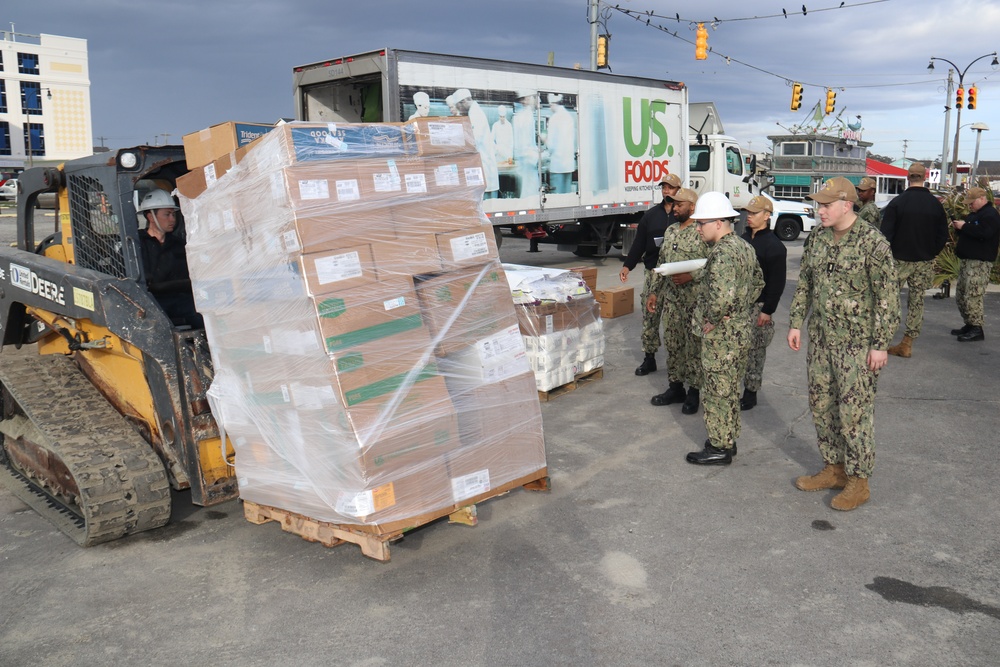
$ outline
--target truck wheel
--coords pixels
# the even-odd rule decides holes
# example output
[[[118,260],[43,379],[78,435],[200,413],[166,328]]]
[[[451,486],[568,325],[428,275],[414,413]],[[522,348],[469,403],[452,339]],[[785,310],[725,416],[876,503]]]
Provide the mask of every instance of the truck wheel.
[[[801,228],[798,220],[793,217],[781,217],[777,222],[775,226],[775,233],[781,240],[786,242],[796,240],[800,234]]]

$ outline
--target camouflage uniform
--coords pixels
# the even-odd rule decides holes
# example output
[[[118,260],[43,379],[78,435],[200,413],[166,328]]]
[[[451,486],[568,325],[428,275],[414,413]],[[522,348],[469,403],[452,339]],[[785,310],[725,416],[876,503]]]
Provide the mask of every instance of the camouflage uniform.
[[[683,285],[675,285],[669,276],[654,274],[651,289],[657,296],[657,305],[662,307],[662,316],[664,344],[667,355],[669,381],[684,383],[696,388],[701,386],[700,338],[691,334],[691,325],[694,307],[697,301],[698,290],[703,270],[692,271],[693,280]],[[695,259],[708,258],[709,246],[701,240],[696,224],[692,222],[683,228],[678,224],[672,225],[665,230],[658,260],[659,264]]]
[[[701,399],[704,406],[705,422],[710,444],[724,450],[733,446],[741,431],[739,399],[739,385],[745,371],[751,339],[750,313],[764,286],[763,274],[751,245],[732,232],[721,237],[713,246],[703,273],[699,299],[692,324],[701,338],[701,361],[703,376]],[[709,333],[701,333],[704,323],[715,325]]]
[[[916,262],[897,260],[896,265],[898,280],[898,289],[901,293],[904,283],[908,285],[907,304],[907,313],[905,323],[905,335],[913,339],[919,337],[924,314],[924,302],[925,292],[932,288],[935,268],[935,261],[920,261]]]
[[[881,221],[881,213],[874,200],[872,200],[864,204],[857,212],[858,218],[870,224],[876,230],[880,229]]]
[[[652,313],[643,307],[643,313],[641,339],[642,350],[646,354],[655,354],[661,345],[660,328],[663,306],[662,301],[658,295],[656,307]],[[639,303],[644,304],[650,293],[657,274],[650,270],[645,270],[644,284]]]
[[[874,402],[878,373],[868,369],[867,355],[870,350],[886,350],[900,320],[896,271],[889,244],[883,235],[868,225],[853,224],[839,241],[835,241],[832,228],[818,228],[811,233],[809,247],[804,247],[799,280],[790,309],[790,328],[799,330],[808,315],[808,354],[809,400],[817,433],[819,450],[826,464],[843,464],[847,476],[867,478],[871,475],[874,463]]]
[[[956,290],[956,302],[965,324],[972,326],[982,327],[984,320],[984,298],[988,284],[993,262],[967,259],[961,259]]]
[[[763,371],[766,359],[767,348],[772,341],[774,333],[773,319],[763,326],[757,326],[757,321],[762,311],[763,303],[757,302],[751,312],[750,322],[751,326],[751,341],[746,368],[746,374],[744,378],[744,388],[748,391],[756,393],[761,389]]]

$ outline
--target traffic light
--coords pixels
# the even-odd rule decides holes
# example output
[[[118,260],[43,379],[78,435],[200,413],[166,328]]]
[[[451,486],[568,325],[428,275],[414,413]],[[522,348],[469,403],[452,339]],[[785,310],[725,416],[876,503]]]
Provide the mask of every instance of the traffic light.
[[[793,111],[800,109],[803,90],[802,84],[797,83],[793,83],[792,94],[790,109]]]
[[[825,108],[824,112],[827,116],[835,111],[836,101],[836,92],[832,88],[828,88],[826,96]]]
[[[969,110],[973,110],[976,108],[978,91],[977,87],[973,86],[969,86],[967,93],[967,106]]]
[[[963,109],[964,88],[959,87],[956,92],[956,101],[955,103],[956,109]]]
[[[707,60],[708,44],[708,32],[703,23],[698,23],[696,33],[696,49],[695,56],[696,60]]]
[[[608,55],[610,35],[601,35],[598,37],[597,48],[597,65],[598,69],[605,69],[609,68],[609,60]]]

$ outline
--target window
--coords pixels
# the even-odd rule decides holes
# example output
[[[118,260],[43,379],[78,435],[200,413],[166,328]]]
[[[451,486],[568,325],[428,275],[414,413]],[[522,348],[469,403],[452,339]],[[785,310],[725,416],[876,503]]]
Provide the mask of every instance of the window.
[[[0,79],[0,113],[6,113],[7,111],[6,91],[5,86],[5,81]]]
[[[728,146],[726,149],[726,165],[728,173],[739,176],[743,175],[743,161],[738,148],[733,146]]]
[[[0,124],[0,155],[11,155],[10,132],[9,123],[3,120]]]
[[[43,125],[39,123],[29,123],[26,129],[24,138],[26,149],[27,156],[45,156],[45,146]]]
[[[21,82],[21,106],[25,113],[29,115],[42,115],[41,88],[39,82]]]
[[[830,142],[817,141],[815,145],[815,154],[821,156],[835,156],[837,152],[834,144]]]
[[[689,171],[704,172],[710,170],[710,159],[711,161],[710,147],[705,145],[693,145],[689,147]]]
[[[39,69],[38,54],[19,53],[18,54],[18,71],[22,74],[32,74],[36,75],[40,74]]]
[[[782,149],[782,156],[804,156],[809,154],[808,150],[808,144],[805,142],[786,142],[781,145]]]
[[[774,185],[772,195],[777,199],[804,200],[809,193],[809,186],[783,185]]]
[[[4,70],[3,63],[3,51],[0,51],[0,71],[2,71]]]

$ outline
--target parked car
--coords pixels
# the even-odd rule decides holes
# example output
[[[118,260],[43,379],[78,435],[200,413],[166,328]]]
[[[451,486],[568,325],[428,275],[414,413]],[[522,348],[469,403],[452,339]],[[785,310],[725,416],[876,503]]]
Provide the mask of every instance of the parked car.
[[[17,199],[17,179],[10,178],[12,179],[6,179],[0,187],[0,200],[13,201]]]

